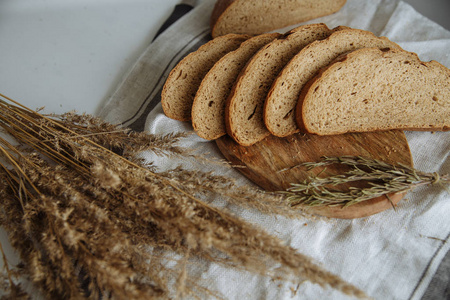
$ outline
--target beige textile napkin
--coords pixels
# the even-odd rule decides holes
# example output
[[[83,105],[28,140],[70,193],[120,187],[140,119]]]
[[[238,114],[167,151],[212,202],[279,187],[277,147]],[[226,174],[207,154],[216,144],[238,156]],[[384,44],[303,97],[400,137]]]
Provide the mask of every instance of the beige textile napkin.
[[[400,202],[396,211],[390,210],[366,218],[351,220],[288,220],[281,218],[263,216],[245,211],[235,212],[248,221],[259,226],[281,238],[300,252],[311,257],[316,262],[363,290],[374,299],[421,299],[440,264],[450,247],[450,195],[443,189],[437,186],[428,186],[411,192]],[[190,124],[169,119],[164,116],[159,102],[161,88],[171,68],[185,55],[207,41],[209,32],[209,16],[215,1],[205,0],[201,4],[159,36],[147,49],[133,67],[101,113],[103,118],[114,123],[121,123],[134,129],[163,134],[179,131],[192,131]],[[435,60],[450,68],[450,32],[419,14],[410,6],[402,1],[390,0],[365,1],[361,0],[348,0],[342,11],[307,23],[325,22],[330,28],[341,25],[369,30],[378,35],[383,35],[398,43],[405,49],[417,53],[423,61]],[[279,286],[266,278],[225,269],[211,262],[206,269],[198,270],[208,287],[221,292],[225,299],[348,299],[344,294],[306,282],[293,292],[297,287],[286,284]],[[416,169],[431,172],[450,173],[449,153],[450,149],[450,133],[406,132]],[[184,146],[190,147],[221,157],[214,142],[209,142],[195,136],[180,142]],[[164,169],[174,167],[184,162],[155,157],[150,153],[143,153],[144,157]],[[219,173],[226,172],[242,181],[247,182],[238,172],[218,169]],[[441,294],[435,299],[445,299]]]

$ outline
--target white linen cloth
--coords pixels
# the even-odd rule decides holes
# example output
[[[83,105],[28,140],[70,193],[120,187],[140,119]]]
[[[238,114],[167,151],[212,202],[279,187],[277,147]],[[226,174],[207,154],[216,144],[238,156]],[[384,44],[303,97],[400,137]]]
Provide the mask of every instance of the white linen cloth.
[[[278,236],[300,252],[311,257],[317,263],[361,289],[375,299],[421,299],[440,264],[450,247],[450,195],[440,186],[428,186],[411,191],[399,204],[397,210],[388,210],[366,218],[350,220],[289,220],[250,213],[240,212],[241,217]],[[169,72],[183,56],[197,48],[209,38],[209,17],[214,4],[213,0],[204,0],[200,5],[170,27],[150,45],[131,69],[122,83],[100,113],[105,120],[152,133],[165,134],[178,131],[192,131],[190,124],[169,119],[163,114],[159,100],[160,91]],[[408,51],[416,52],[423,61],[435,60],[450,68],[450,32],[421,15],[405,2],[394,0],[377,0],[371,1],[349,0],[338,13],[306,22],[311,23],[323,22],[331,28],[341,25],[373,31],[377,35],[386,36]],[[227,299],[349,299],[344,294],[306,282],[300,286],[294,297],[291,284],[278,285],[265,278],[225,269],[212,263],[202,276],[212,290],[218,290]],[[415,166],[419,170],[444,174],[449,173],[450,133],[406,132]],[[215,143],[195,136],[181,142],[182,146],[196,148],[220,157]],[[147,159],[155,160],[156,165],[166,168],[173,167],[181,162],[147,155]],[[230,175],[247,182],[237,171],[231,171]],[[279,31],[285,32],[288,28]]]

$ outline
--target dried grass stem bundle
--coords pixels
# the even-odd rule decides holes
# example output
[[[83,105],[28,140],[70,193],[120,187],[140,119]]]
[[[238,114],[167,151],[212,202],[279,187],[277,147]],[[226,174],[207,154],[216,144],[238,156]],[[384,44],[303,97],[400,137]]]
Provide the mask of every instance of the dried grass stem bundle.
[[[5,139],[0,138],[0,155],[4,162],[0,166],[0,198],[4,199],[1,204],[0,223],[7,231],[12,245],[20,255],[23,272],[47,298],[70,299],[89,298],[136,299],[171,298],[182,295],[218,296],[190,277],[191,258],[213,261],[229,267],[237,267],[258,274],[277,276],[281,279],[299,282],[306,280],[325,286],[330,286],[352,295],[363,296],[361,291],[311,262],[309,258],[301,254],[266,232],[203,200],[203,196],[221,196],[232,204],[259,210],[268,214],[276,213],[286,217],[293,217],[292,213],[280,197],[263,193],[255,188],[235,186],[232,180],[209,173],[181,169],[159,172],[135,157],[142,151],[152,151],[159,155],[191,156],[190,152],[177,146],[176,141],[184,135],[159,136],[133,132],[89,116],[80,116],[73,113],[56,116],[43,116],[2,95],[0,101],[0,126],[7,135],[14,138],[20,145],[14,145]]]

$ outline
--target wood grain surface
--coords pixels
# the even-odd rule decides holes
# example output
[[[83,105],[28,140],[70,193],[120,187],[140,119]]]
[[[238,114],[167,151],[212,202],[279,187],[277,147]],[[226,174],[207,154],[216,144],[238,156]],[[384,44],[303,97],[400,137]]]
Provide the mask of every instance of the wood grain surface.
[[[365,133],[352,133],[329,136],[322,136],[298,133],[284,138],[271,136],[249,147],[245,147],[238,144],[227,135],[215,141],[224,156],[232,163],[240,167],[236,168],[244,175],[262,188],[268,191],[282,191],[290,187],[292,183],[303,181],[321,172],[321,176],[341,174],[346,170],[346,166],[328,166],[325,170],[318,168],[308,171],[305,167],[291,169],[283,172],[279,170],[292,167],[305,162],[317,162],[324,156],[333,156],[354,155],[377,159],[393,164],[400,163],[412,166],[412,159],[408,143],[403,131],[392,131]],[[392,203],[385,197],[380,197],[361,203],[345,207],[322,207],[308,208],[312,213],[329,217],[350,219],[368,216],[391,208],[403,198],[404,194],[394,194],[390,196]],[[361,182],[353,184],[361,187]]]

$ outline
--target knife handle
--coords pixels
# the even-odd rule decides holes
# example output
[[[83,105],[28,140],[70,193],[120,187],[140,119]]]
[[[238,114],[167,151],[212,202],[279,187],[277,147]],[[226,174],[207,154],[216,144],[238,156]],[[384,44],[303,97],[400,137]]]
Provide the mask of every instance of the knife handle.
[[[183,4],[177,4],[171,14],[161,26],[157,32],[153,39],[153,41],[163,32],[175,22],[187,13],[194,7],[190,5],[182,3]]]

